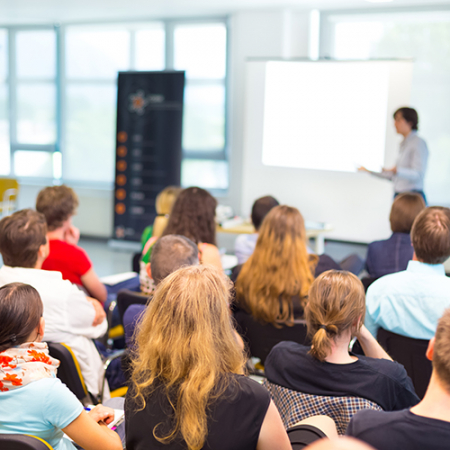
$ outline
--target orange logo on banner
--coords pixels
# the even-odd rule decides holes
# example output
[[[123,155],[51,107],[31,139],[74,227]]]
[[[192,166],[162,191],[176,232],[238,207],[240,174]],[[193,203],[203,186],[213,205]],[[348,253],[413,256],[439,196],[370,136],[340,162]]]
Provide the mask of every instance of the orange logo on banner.
[[[117,162],[117,169],[120,171],[125,171],[127,167],[127,165],[126,161],[121,160]]]
[[[128,136],[126,132],[122,131],[120,133],[119,131],[117,138],[119,142],[123,143],[127,141]]]
[[[116,181],[118,185],[123,186],[126,184],[127,179],[125,175],[121,174],[117,176]]]
[[[115,210],[117,214],[121,215],[125,213],[126,208],[124,204],[122,203],[117,203],[115,207]]]
[[[119,157],[125,157],[127,153],[127,147],[126,147],[122,145],[117,148],[117,153]]]
[[[116,194],[116,198],[119,200],[124,200],[126,197],[126,191],[123,189],[117,189]]]

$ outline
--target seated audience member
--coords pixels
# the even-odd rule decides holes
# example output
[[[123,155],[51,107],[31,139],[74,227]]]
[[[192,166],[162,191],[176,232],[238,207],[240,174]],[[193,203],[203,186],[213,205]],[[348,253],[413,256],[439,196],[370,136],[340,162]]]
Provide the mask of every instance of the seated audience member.
[[[430,340],[426,357],[432,361],[433,371],[425,396],[421,402],[412,408],[396,412],[386,412],[364,411],[360,412],[354,416],[348,428],[347,433],[369,443],[379,450],[395,450],[399,449],[418,450],[428,449],[439,450],[448,450],[450,441],[450,311],[448,308],[438,323],[435,337]]]
[[[279,325],[292,325],[294,318],[303,318],[303,309],[308,291],[314,279],[314,269],[319,258],[308,253],[306,242],[306,233],[303,218],[297,208],[281,205],[273,208],[267,215],[262,223],[254,252],[244,264],[236,268],[237,278],[235,282],[237,307],[252,315],[255,319],[263,323],[269,323]]]
[[[376,336],[379,327],[404,336],[419,339],[430,339],[434,336],[438,319],[442,316],[444,310],[450,306],[450,278],[446,277],[443,264],[450,256],[450,209],[441,207],[429,207],[422,211],[415,219],[411,232],[411,239],[414,251],[413,260],[409,262],[406,270],[401,272],[384,276],[373,283],[367,291],[367,309],[365,323],[371,333]]]
[[[238,264],[243,264],[253,252],[255,248],[259,230],[263,219],[272,208],[279,205],[279,203],[273,196],[266,196],[258,199],[253,203],[251,214],[251,220],[256,232],[252,234],[242,234],[237,237],[235,243],[235,254],[238,260]]]
[[[83,406],[75,396],[56,376],[59,361],[51,357],[46,343],[42,342],[45,326],[43,315],[44,306],[37,291],[30,285],[19,283],[12,283],[0,287],[0,434],[25,434],[32,435],[44,440],[56,450],[75,450],[74,445],[65,437],[63,432],[86,450],[120,450],[122,446],[119,436],[104,425],[114,419],[114,410],[98,405],[88,413],[84,411]]]
[[[411,227],[416,217],[426,206],[422,196],[416,193],[404,193],[397,196],[394,200],[389,217],[391,229],[393,233],[389,239],[372,242],[368,247],[366,262],[366,269],[370,277],[377,278],[389,274],[405,270],[409,262],[413,256],[413,250],[410,237]]]
[[[365,309],[364,289],[360,280],[350,272],[330,270],[320,275],[311,286],[305,312],[308,331],[313,344],[309,347],[292,342],[282,342],[274,347],[265,362],[265,373],[269,382],[290,390],[317,396],[358,397],[372,401],[385,410],[398,410],[415,405],[419,400],[403,366],[393,361],[363,325]],[[348,352],[349,344],[353,336],[357,336],[366,356],[358,356]]]
[[[156,286],[171,273],[182,267],[199,264],[198,254],[199,254],[197,245],[192,241],[184,236],[174,235],[169,235],[158,239],[154,245],[151,253],[150,262],[146,264],[146,270],[150,278],[152,278]],[[123,321],[125,332],[126,343],[130,348],[131,344],[131,339],[134,333],[136,322],[145,310],[147,306],[138,304],[128,306],[124,314]]]
[[[142,251],[142,255],[140,265],[141,291],[150,294],[154,291],[154,284],[152,279],[147,276],[146,265],[149,264],[152,247],[157,238],[161,236],[168,222],[173,205],[182,189],[180,187],[172,186],[168,186],[160,192],[156,198],[155,207],[157,215],[152,225],[145,228],[141,237]]]
[[[370,446],[364,442],[353,438],[343,436],[335,439],[321,439],[316,441],[310,445],[304,448],[306,450],[376,450],[371,446]],[[295,446],[292,450],[297,450]]]
[[[42,264],[49,252],[49,245],[46,237],[47,227],[44,215],[29,209],[24,209],[4,218],[0,222],[0,252],[3,258],[4,265],[0,269],[0,286],[14,282],[21,282],[29,284],[38,291],[44,305],[44,317],[46,321],[46,333],[43,340],[50,342],[63,342],[70,346],[78,360],[85,382],[90,393],[97,396],[100,391],[103,372],[102,362],[92,339],[98,338],[107,332],[107,323],[105,313],[100,302],[95,299],[88,297],[79,289],[67,280],[63,280],[61,272],[41,270]]]
[[[72,223],[72,218],[76,213],[79,202],[76,193],[67,185],[46,187],[39,192],[36,202],[36,210],[44,215],[47,222],[48,231],[47,236],[50,248],[50,252],[41,269],[61,272],[63,279],[84,287],[89,295],[104,303],[107,298],[107,289],[100,281],[86,252],[77,245],[80,235],[79,231]]]
[[[192,240],[198,245],[200,256],[200,262],[212,265],[218,268],[222,268],[219,250],[216,245],[216,234],[215,211],[217,204],[216,199],[205,190],[197,187],[191,187],[181,191],[173,207],[168,223],[163,232],[163,236],[175,234],[184,236]],[[142,292],[152,294],[146,290],[146,286],[150,284],[142,279],[145,278],[143,273],[140,274]],[[153,245],[155,241],[154,238],[150,244]]]
[[[262,449],[292,450],[277,409],[264,388],[244,375],[244,354],[235,339],[229,313],[230,283],[222,272],[214,268],[201,266],[192,266],[177,270],[161,282],[143,317],[137,337],[137,356],[133,365],[132,382],[125,401],[126,445],[128,450],[144,448],[191,449]]]

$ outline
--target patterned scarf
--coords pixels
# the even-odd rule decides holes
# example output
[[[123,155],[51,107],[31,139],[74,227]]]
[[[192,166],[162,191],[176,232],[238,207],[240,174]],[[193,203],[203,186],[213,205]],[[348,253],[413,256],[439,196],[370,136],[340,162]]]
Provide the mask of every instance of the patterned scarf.
[[[49,355],[48,347],[46,343],[39,342],[23,343],[22,345],[10,348],[0,353],[0,392],[5,392],[22,387],[34,381],[45,378],[55,378],[57,370],[60,362]]]

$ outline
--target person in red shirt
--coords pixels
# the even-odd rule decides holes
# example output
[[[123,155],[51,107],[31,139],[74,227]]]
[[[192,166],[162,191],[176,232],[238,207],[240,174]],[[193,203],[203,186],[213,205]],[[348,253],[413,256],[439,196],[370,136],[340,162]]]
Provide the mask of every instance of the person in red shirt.
[[[94,270],[92,263],[84,249],[77,246],[80,236],[80,232],[72,223],[72,218],[75,214],[79,203],[76,193],[69,187],[65,185],[47,187],[39,192],[36,202],[36,210],[45,216],[48,228],[47,236],[50,246],[50,251],[49,255],[42,265],[42,269],[62,272],[63,278],[83,287],[89,295],[104,303],[108,297],[106,287],[102,284]]]

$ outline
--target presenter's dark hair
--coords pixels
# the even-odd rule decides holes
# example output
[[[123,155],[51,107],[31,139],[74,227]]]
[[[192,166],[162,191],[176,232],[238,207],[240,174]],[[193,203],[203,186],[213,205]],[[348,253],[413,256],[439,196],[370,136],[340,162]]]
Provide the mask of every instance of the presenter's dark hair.
[[[47,223],[44,215],[31,209],[25,209],[16,212],[11,215],[4,218],[0,221],[0,252],[2,255],[4,264],[11,267],[33,268],[36,264],[38,257],[38,252],[41,246],[46,244]]]
[[[40,323],[40,319],[43,314],[43,304],[37,290],[33,287],[27,284],[17,282],[4,285],[0,289],[0,352],[17,345],[23,344]]]
[[[399,112],[405,120],[409,123],[413,131],[414,130],[418,130],[419,119],[417,111],[415,109],[408,107],[401,107],[395,111],[394,116],[393,114],[394,119]]]
[[[426,206],[423,198],[419,193],[407,192],[399,195],[395,198],[391,208],[390,216],[389,218],[392,232],[403,233],[410,233],[414,221],[417,216]]]
[[[191,187],[183,190],[179,195],[174,205],[167,225],[163,233],[163,236],[174,234],[185,236],[196,243],[207,243],[216,245],[216,234],[215,211],[217,204],[216,199],[207,191],[198,187]]]
[[[418,215],[413,224],[411,231],[411,240],[417,258],[422,262],[429,264],[441,264],[447,260],[450,256],[450,209],[445,207],[428,207]]]
[[[270,196],[265,196],[256,200],[253,205],[251,215],[251,219],[254,226],[256,230],[259,230],[262,222],[265,217],[272,208],[279,205],[279,203],[274,197]]]

